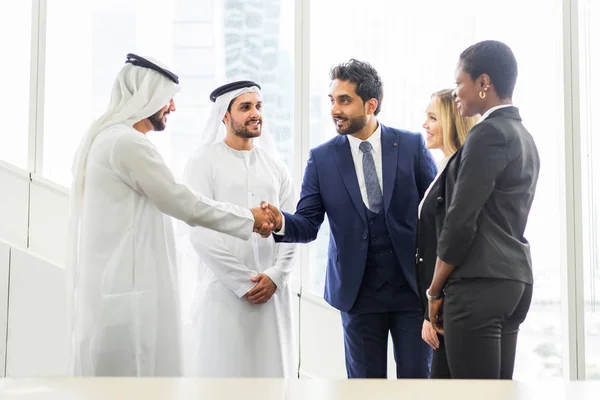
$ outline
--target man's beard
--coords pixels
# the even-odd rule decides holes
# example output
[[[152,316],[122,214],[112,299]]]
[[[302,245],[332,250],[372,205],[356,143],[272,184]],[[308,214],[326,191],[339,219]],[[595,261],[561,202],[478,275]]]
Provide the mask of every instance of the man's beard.
[[[339,135],[352,135],[358,132],[363,129],[366,125],[367,121],[366,119],[366,115],[361,115],[361,116],[350,118],[342,116],[334,116],[334,122],[336,130]],[[336,117],[345,120],[347,125],[345,128],[340,128],[337,124]]]
[[[251,132],[247,128],[248,123],[258,121],[256,120],[252,120],[242,125],[237,125],[232,120],[231,125],[232,131],[236,136],[247,139],[250,139],[258,137],[261,135],[262,127],[262,119],[258,120],[260,126],[259,130]]]
[[[169,111],[167,111],[163,112],[159,110],[159,111],[152,115],[153,116],[148,117],[148,119],[152,125],[154,131],[163,131],[166,127],[166,125],[163,119],[164,116],[169,114]]]

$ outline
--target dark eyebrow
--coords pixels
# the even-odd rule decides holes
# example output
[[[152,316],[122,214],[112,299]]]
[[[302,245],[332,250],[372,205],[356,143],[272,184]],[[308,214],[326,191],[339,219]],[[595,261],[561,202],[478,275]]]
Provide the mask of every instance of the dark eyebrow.
[[[253,103],[249,101],[247,102],[243,102],[238,105],[239,107],[249,105],[251,106],[252,104]],[[258,101],[257,104],[258,105],[262,105],[262,101]]]
[[[337,98],[342,99],[352,99],[352,97],[350,95],[346,94],[340,94],[342,95],[338,95]],[[332,98],[334,97],[330,94],[329,93],[328,97]]]

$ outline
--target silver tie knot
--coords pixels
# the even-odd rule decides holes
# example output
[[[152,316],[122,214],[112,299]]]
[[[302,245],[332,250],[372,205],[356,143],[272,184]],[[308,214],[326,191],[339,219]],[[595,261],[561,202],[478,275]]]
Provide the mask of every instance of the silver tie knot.
[[[367,141],[364,141],[360,143],[359,148],[363,153],[367,153],[371,152],[372,148],[372,147],[371,143]]]

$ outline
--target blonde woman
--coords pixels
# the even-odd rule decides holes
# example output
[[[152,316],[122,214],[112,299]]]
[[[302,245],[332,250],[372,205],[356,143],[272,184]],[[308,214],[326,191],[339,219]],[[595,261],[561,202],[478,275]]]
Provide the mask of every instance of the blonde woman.
[[[451,378],[446,358],[443,336],[437,334],[431,325],[427,311],[427,300],[425,292],[432,280],[436,260],[437,238],[439,234],[436,229],[436,211],[439,186],[438,178],[443,171],[448,161],[463,144],[469,131],[477,123],[478,117],[465,117],[461,116],[455,104],[451,89],[446,89],[433,94],[426,110],[426,120],[423,125],[426,132],[426,148],[431,149],[438,149],[442,151],[443,157],[438,164],[438,174],[426,192],[419,207],[419,218],[417,247],[417,275],[425,317],[422,330],[422,338],[434,349],[431,370],[431,378]]]

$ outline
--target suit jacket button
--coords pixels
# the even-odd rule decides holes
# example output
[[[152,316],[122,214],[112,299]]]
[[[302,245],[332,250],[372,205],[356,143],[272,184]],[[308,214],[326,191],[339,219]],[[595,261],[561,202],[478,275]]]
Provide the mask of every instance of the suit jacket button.
[[[419,258],[419,262],[423,262],[423,258]]]
[[[367,234],[363,234],[363,236],[362,236],[365,241],[367,238]]]
[[[438,204],[444,204],[444,198],[442,197],[438,197],[437,200]]]

